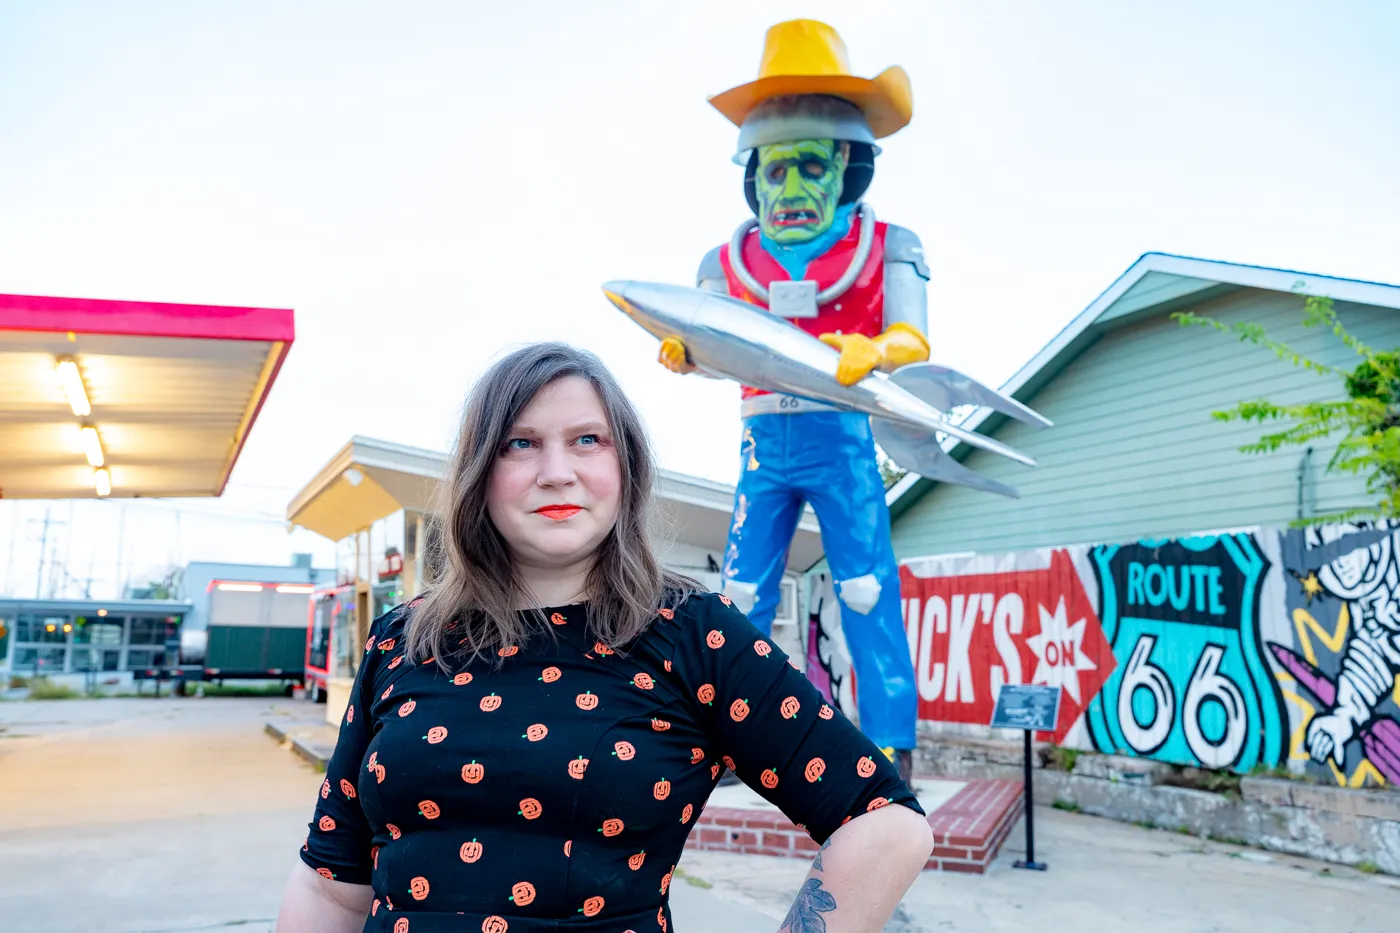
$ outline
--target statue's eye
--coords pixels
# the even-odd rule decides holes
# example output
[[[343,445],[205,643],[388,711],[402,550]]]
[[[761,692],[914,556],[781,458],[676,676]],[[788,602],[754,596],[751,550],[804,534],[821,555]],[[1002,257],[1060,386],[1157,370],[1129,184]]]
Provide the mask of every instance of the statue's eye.
[[[802,164],[802,171],[806,177],[814,179],[822,177],[826,172],[826,166],[823,162],[815,160],[808,160]]]
[[[782,163],[772,163],[766,168],[765,173],[767,180],[772,184],[778,184],[782,182],[786,173],[787,167]]]

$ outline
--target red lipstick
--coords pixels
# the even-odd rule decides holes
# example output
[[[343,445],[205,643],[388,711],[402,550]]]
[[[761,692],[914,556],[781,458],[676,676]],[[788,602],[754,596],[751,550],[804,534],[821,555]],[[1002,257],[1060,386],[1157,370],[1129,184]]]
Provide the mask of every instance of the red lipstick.
[[[581,508],[577,506],[564,504],[556,504],[544,506],[536,510],[536,514],[539,514],[556,521],[562,521],[571,517],[581,511]]]

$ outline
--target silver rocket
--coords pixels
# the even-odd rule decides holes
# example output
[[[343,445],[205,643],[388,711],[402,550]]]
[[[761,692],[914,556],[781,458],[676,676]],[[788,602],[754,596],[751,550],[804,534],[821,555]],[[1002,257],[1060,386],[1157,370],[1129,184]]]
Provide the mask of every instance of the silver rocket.
[[[989,408],[1028,424],[1044,427],[1052,423],[1024,405],[953,370],[933,363],[908,364],[887,375],[876,370],[852,386],[842,386],[835,378],[840,353],[785,320],[747,302],[708,290],[658,283],[615,281],[604,284],[604,293],[613,304],[656,338],[678,337],[685,345],[690,362],[709,374],[762,389],[826,403],[840,409],[869,414],[875,441],[898,465],[920,476],[1018,498],[1015,488],[975,473],[946,453],[940,434],[1033,467],[1034,460],[995,440],[957,426],[945,413],[964,404]]]

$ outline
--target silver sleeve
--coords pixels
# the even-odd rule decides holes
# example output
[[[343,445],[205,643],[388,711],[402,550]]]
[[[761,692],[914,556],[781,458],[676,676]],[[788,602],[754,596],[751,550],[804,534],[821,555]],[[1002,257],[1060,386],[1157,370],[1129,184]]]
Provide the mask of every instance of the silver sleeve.
[[[919,239],[916,234],[906,228],[888,224],[885,240],[883,328],[887,328],[897,322],[907,323],[917,329],[921,334],[928,335],[927,304],[927,285],[930,275]]]
[[[702,260],[696,274],[696,287],[724,294],[728,294],[727,282],[720,259],[720,247],[714,247]]]
[[[883,326],[886,330],[895,322],[907,323],[917,329],[921,334],[928,335],[926,282],[911,263],[886,261],[884,268],[885,278],[884,291]]]
[[[720,259],[720,247],[715,247],[703,257],[696,274],[696,287],[721,294],[728,295],[728,286]],[[693,374],[712,379],[720,378],[700,368]]]

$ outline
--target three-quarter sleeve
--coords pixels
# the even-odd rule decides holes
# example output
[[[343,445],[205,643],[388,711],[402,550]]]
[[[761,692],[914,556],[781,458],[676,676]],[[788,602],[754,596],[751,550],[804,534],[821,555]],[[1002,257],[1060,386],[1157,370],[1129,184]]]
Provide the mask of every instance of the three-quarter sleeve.
[[[398,616],[392,611],[373,623],[350,694],[349,702],[341,723],[334,751],[319,790],[306,841],[300,853],[302,860],[320,874],[337,881],[358,884],[370,884],[372,868],[372,832],[359,800],[360,784],[368,772],[362,765],[367,748],[374,734],[369,701],[380,659],[387,653],[394,652],[402,636],[388,631],[389,623]]]
[[[850,818],[892,803],[925,813],[885,754],[848,719],[825,702],[823,696],[783,652],[724,597],[706,593],[689,599],[675,620],[679,624],[672,663],[696,704],[716,751],[745,783],[774,805],[820,843]]]

